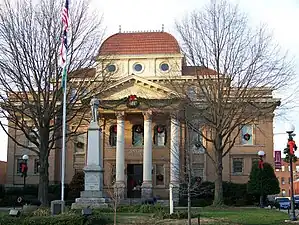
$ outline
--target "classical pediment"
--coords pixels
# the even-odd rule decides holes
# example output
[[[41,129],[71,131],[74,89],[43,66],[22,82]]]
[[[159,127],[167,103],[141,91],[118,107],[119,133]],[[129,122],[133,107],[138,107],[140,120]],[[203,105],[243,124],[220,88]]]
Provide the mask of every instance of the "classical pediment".
[[[135,75],[131,75],[117,81],[110,86],[100,94],[102,100],[118,100],[131,95],[135,95],[140,98],[149,99],[168,99],[172,98],[177,97],[177,94],[172,90],[166,87],[156,83],[147,80],[147,79],[139,77]]]

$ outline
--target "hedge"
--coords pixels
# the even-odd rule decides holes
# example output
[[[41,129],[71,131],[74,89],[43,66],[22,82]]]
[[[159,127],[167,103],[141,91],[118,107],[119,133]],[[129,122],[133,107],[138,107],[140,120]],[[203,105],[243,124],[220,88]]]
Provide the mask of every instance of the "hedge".
[[[0,207],[11,206],[18,206],[16,199],[21,196],[25,197],[27,199],[37,199],[38,195],[38,185],[31,185],[29,184],[24,187],[26,188],[20,187],[10,187],[5,190],[2,185],[2,189],[0,185]],[[54,200],[60,199],[61,195],[61,186],[60,184],[56,184],[54,185],[49,185],[48,190],[48,198],[49,202],[50,202]],[[67,184],[65,187],[65,198],[67,201],[67,205],[72,203],[69,203],[74,201],[74,199],[68,199],[66,198],[68,194],[69,190],[69,186]]]
[[[228,182],[223,182],[223,190],[224,204],[232,206],[239,206],[254,205],[258,199],[253,195],[247,192],[247,184],[240,184]],[[212,204],[214,196],[214,183],[210,182],[203,182],[200,186],[196,187],[192,190],[192,198],[191,205],[197,207],[204,207]],[[187,193],[185,185],[182,185],[180,192],[180,199],[179,206],[187,206]]]
[[[0,224],[3,225],[17,225],[15,224],[22,225],[80,225],[84,224],[89,225],[101,225],[108,224],[112,222],[112,219],[109,217],[101,215],[89,216],[91,217],[86,218],[82,216],[74,215],[57,215],[56,216],[52,216],[30,217],[11,217],[7,216],[0,218]]]

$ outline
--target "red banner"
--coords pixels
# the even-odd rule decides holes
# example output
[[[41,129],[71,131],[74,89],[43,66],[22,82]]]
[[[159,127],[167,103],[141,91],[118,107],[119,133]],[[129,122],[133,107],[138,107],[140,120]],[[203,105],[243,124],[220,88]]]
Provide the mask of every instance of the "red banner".
[[[282,163],[281,155],[281,151],[277,150],[275,152],[274,150],[274,155],[275,169],[281,169]]]

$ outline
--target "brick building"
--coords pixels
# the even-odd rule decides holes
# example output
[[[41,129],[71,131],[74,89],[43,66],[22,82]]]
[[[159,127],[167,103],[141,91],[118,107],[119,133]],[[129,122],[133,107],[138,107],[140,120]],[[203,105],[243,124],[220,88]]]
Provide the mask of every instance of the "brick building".
[[[140,185],[145,182],[152,187],[154,195],[167,196],[171,174],[175,177],[177,172],[175,168],[184,168],[184,149],[186,130],[186,124],[172,113],[180,106],[165,107],[157,109],[160,104],[166,100],[173,99],[176,94],[168,83],[170,77],[177,82],[187,82],[191,88],[198,75],[216,72],[210,69],[186,65],[185,60],[177,41],[173,36],[165,32],[138,32],[134,33],[116,33],[103,42],[98,57],[113,56],[108,65],[98,65],[105,68],[115,76],[115,82],[98,97],[103,104],[117,103],[117,107],[111,109],[99,108],[100,122],[103,133],[102,145],[103,149],[104,183],[105,187],[112,187],[115,177],[128,188],[132,180]],[[262,149],[266,154],[266,161],[273,164],[273,114],[257,119],[254,123],[243,126],[233,148],[223,159],[223,180],[241,183],[247,182],[253,162],[258,159],[257,152]],[[38,183],[39,176],[38,172],[39,164],[37,156],[26,149],[18,147],[13,141],[8,139],[8,156],[7,183],[12,185],[23,184],[20,176],[20,167],[22,154],[29,154],[27,183]],[[85,164],[87,139],[86,133],[68,142],[66,154],[66,182],[70,182],[75,172],[82,170]],[[214,181],[216,176],[214,165],[199,145],[194,145],[192,166],[194,175],[202,177],[203,180]],[[49,173],[50,183],[56,183],[60,181],[60,157],[61,151],[57,150],[50,153],[49,162]],[[9,126],[9,133],[23,142],[28,142],[23,135]],[[279,101],[272,97],[271,90],[266,90],[265,97],[267,101]],[[171,148],[175,149],[178,159],[174,160]],[[90,73],[97,73],[99,68],[90,69]],[[193,133],[195,139],[200,141],[201,137]],[[203,142],[209,152],[212,147]],[[87,130],[87,126],[81,126],[83,132]],[[203,133],[208,134],[209,130],[203,128]],[[116,164],[116,158],[124,163]],[[121,141],[122,145],[117,145],[117,139]]]
[[[5,184],[6,182],[6,176],[7,166],[7,162],[3,161],[0,161],[0,184]]]
[[[287,163],[282,160],[282,164],[281,169],[276,169],[275,172],[277,178],[278,178],[280,186],[280,189],[281,191],[279,195],[284,196],[290,196],[290,168],[289,163]],[[293,164],[293,170],[294,188],[294,194],[299,194],[299,189],[298,189],[296,184],[299,180],[299,161],[297,161],[297,162]]]

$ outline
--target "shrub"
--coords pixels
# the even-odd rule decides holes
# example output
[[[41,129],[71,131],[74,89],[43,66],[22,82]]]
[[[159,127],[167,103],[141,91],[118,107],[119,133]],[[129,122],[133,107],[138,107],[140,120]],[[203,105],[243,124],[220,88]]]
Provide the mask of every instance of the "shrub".
[[[172,213],[174,214],[169,214],[168,212],[159,211],[161,212],[156,212],[154,215],[155,218],[164,219],[187,219],[188,217],[188,212],[179,212],[179,211]],[[194,215],[191,215],[191,217],[194,217]]]
[[[109,217],[101,215],[91,216],[87,218],[83,217],[84,216],[72,215],[66,215],[62,214],[64,215],[50,216],[43,216],[21,217],[17,218],[5,216],[5,217],[0,218],[0,224],[11,225],[17,225],[15,224],[22,225],[80,225],[84,224],[89,225],[101,225],[108,224],[112,222],[112,219]]]
[[[0,199],[3,199],[5,195],[5,190],[4,185],[0,184]]]
[[[37,197],[38,193],[38,185],[26,185],[24,189],[24,187],[11,187],[6,190],[5,194],[8,195],[22,196],[23,195],[29,195]]]
[[[82,171],[80,171],[75,173],[69,185],[69,190],[67,198],[68,199],[70,200],[73,199],[80,197],[80,192],[84,190],[84,172]]]
[[[51,212],[49,208],[41,207],[39,208],[32,213],[32,216],[50,216],[51,214]]]
[[[168,213],[169,208],[158,204],[154,205],[146,204],[142,204],[144,205],[123,205],[118,207],[117,210],[118,212],[127,213],[150,213],[165,212],[167,211]],[[103,208],[95,210],[95,213],[109,213],[113,212],[113,208]]]
[[[248,193],[247,188],[247,184],[240,184],[228,182],[223,182],[223,188],[224,204],[233,206],[237,206],[254,205],[256,199],[253,194]],[[214,183],[208,182],[204,182],[193,191],[192,189],[192,198],[191,205],[198,207],[204,207],[212,204],[213,199],[214,195]],[[187,200],[186,189],[181,185],[180,199],[179,206],[187,206]]]
[[[192,199],[191,202],[191,206],[194,207],[204,207],[208,206],[212,204],[213,200],[214,199],[211,198],[207,199]],[[180,199],[179,204],[181,206],[187,206],[188,204],[188,203],[187,199]]]
[[[252,167],[249,179],[248,186],[248,192],[252,193],[253,194],[260,194],[262,189],[264,195],[269,195],[278,194],[280,191],[279,182],[276,176],[273,168],[271,164],[265,162],[262,170],[259,168],[257,163],[255,163]]]

